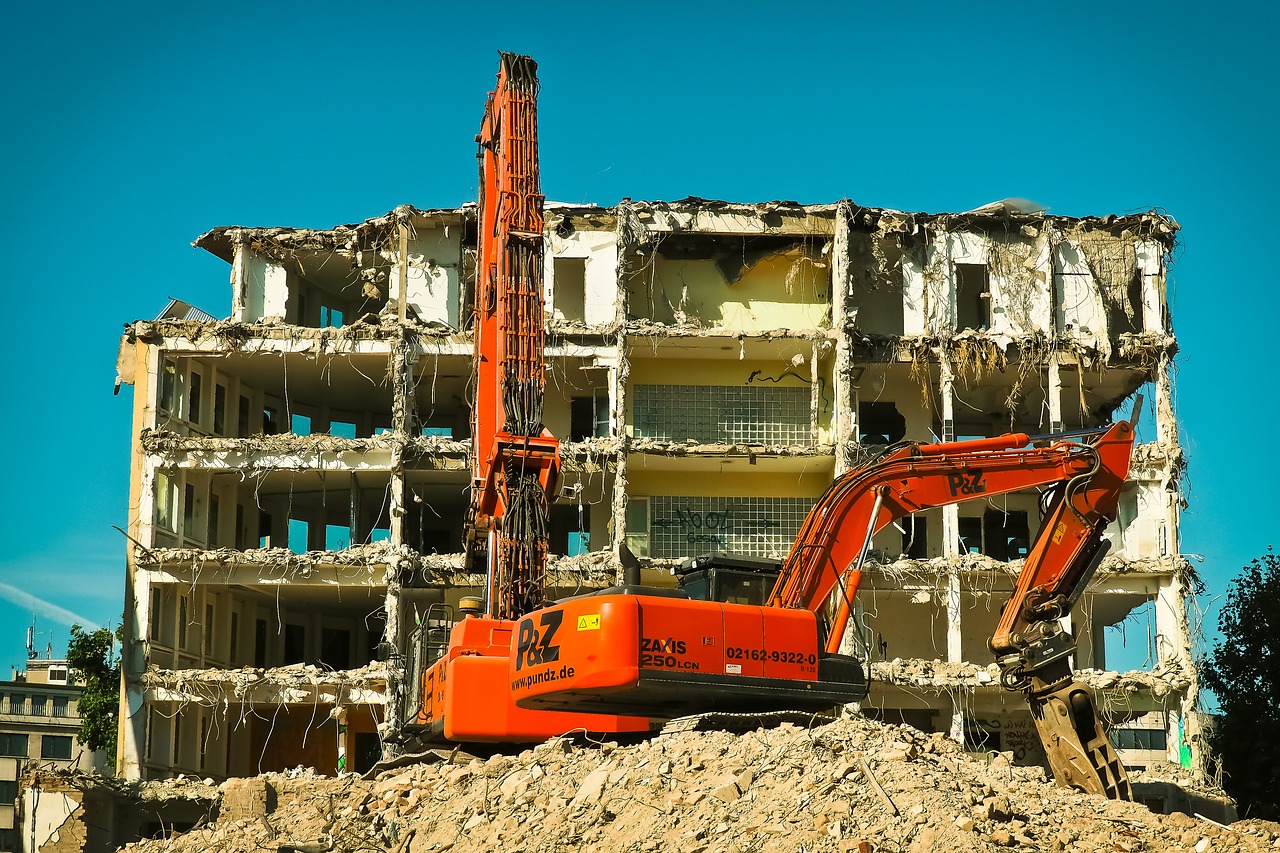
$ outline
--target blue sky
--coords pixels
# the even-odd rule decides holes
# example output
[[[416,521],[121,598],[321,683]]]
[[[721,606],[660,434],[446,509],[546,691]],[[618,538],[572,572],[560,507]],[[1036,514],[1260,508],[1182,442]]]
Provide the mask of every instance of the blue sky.
[[[607,4],[478,4],[429,10],[428,4],[70,4],[13,5],[0,32],[5,188],[0,225],[9,250],[1,290],[10,300],[0,376],[0,437],[9,457],[0,539],[0,679],[23,659],[24,630],[36,613],[39,646],[64,651],[69,621],[119,622],[126,541],[111,525],[126,526],[131,392],[112,397],[115,353],[123,323],[155,315],[173,295],[223,317],[230,311],[227,265],[188,244],[203,231],[226,224],[325,227],[379,215],[399,204],[455,206],[475,197],[474,135],[501,49],[532,54],[540,63],[543,184],[549,199],[612,204],[620,198],[836,201],[909,210],[965,210],[1002,197],[1026,196],[1065,216],[1164,208],[1184,226],[1171,277],[1178,356],[1177,406],[1190,459],[1182,550],[1201,556],[1209,606],[1240,566],[1275,542],[1280,456],[1265,449],[1280,411],[1266,354],[1277,306],[1266,223],[1277,199],[1275,9],[1261,6],[1240,15],[1221,5],[1067,7],[1060,4]]]

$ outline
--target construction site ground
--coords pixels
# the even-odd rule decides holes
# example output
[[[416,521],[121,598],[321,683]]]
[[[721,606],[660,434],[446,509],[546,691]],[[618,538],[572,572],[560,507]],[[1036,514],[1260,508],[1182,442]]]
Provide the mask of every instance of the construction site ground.
[[[134,853],[274,850],[298,853],[365,851],[572,851],[978,851],[1012,849],[1052,851],[1251,851],[1280,849],[1280,824],[1246,820],[1228,824],[1186,813],[1157,814],[1140,803],[1108,800],[1055,786],[1040,768],[1015,767],[1007,753],[973,757],[947,736],[848,715],[834,721],[786,722],[743,731],[676,731],[634,743],[597,742],[581,738],[560,738],[520,751],[475,757],[459,750],[429,752],[416,762],[376,772],[372,778],[320,776],[308,769],[228,781],[210,791],[209,818],[173,837],[126,845]],[[179,779],[163,785],[205,787],[200,781]]]

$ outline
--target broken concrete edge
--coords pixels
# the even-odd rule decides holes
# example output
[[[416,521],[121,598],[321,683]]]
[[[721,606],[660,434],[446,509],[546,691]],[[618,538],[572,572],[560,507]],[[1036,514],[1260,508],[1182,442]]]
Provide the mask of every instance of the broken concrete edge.
[[[240,243],[247,243],[260,254],[277,259],[294,251],[329,251],[351,258],[363,252],[389,249],[401,226],[411,228],[434,220],[446,224],[461,224],[465,218],[474,219],[474,205],[444,209],[421,209],[403,203],[385,214],[358,223],[337,225],[327,229],[268,227],[221,226],[212,229],[196,238],[191,244],[229,262],[233,260],[235,246]]]
[[[917,658],[908,659],[896,658],[891,660],[872,662],[870,669],[871,683],[880,682],[906,688],[940,693],[958,690],[973,691],[988,689],[994,692],[1000,690],[1000,668],[995,662],[984,665],[967,661],[955,662]],[[1091,669],[1076,670],[1075,677],[1098,693],[1102,709],[1127,707],[1129,696],[1140,691],[1155,699],[1176,698],[1193,684],[1193,673],[1188,665],[1175,659],[1160,662],[1153,670],[1120,672]]]
[[[1042,366],[1051,355],[1065,356],[1085,369],[1134,369],[1146,372],[1155,369],[1162,355],[1173,356],[1178,353],[1178,342],[1175,335],[1156,332],[1119,333],[1119,347],[1109,353],[1099,347],[1095,336],[1057,333],[1052,338],[1041,331],[1026,333],[996,333],[983,329],[965,329],[953,332],[921,333],[890,335],[865,333],[852,321],[845,325],[853,360],[847,370],[867,362],[910,363],[922,360],[935,364],[944,352],[961,368],[966,362],[978,360],[1001,372],[1010,365],[1027,361]]]
[[[119,777],[77,770],[34,766],[26,768],[18,784],[21,790],[38,789],[42,791],[101,791],[136,802],[197,801],[216,803],[221,794],[211,778],[201,779],[183,776],[165,780],[133,781]]]
[[[215,685],[233,689],[236,696],[248,693],[252,689],[263,687],[279,687],[286,688],[303,686],[368,690],[385,690],[388,678],[388,667],[386,662],[375,661],[357,669],[339,670],[307,664],[297,664],[268,668],[245,667],[234,669],[163,669],[152,665],[140,676],[139,681],[145,688],[161,688],[182,692],[192,689],[194,685]]]
[[[1025,560],[1000,561],[978,553],[920,559],[906,557],[888,558],[869,555],[866,572],[889,578],[899,579],[912,576],[943,577],[953,572],[983,574],[991,573],[1016,578],[1021,571]],[[1189,559],[1183,555],[1172,555],[1157,557],[1131,558],[1118,554],[1112,554],[1104,558],[1095,577],[1095,582],[1108,576],[1131,574],[1151,574],[1180,576],[1196,572]]]
[[[1074,217],[1048,214],[1042,211],[1023,211],[1001,201],[971,211],[956,213],[912,213],[892,209],[863,207],[849,200],[841,202],[850,229],[865,232],[918,236],[931,227],[944,231],[989,230],[1035,237],[1041,227],[1050,227],[1062,231],[1077,229],[1084,231],[1102,231],[1118,237],[1152,239],[1171,249],[1181,226],[1170,216],[1155,209],[1134,214]],[[1028,226],[1036,230],[1032,232],[1025,230]]]
[[[400,452],[402,458],[469,458],[473,448],[472,442],[437,436],[414,436],[392,431],[365,438],[348,438],[322,434],[300,435],[289,433],[250,436],[241,438],[185,435],[163,429],[144,428],[139,435],[139,444],[147,453],[185,457],[193,453],[248,453],[289,456],[334,453]],[[626,452],[673,456],[834,456],[833,444],[793,445],[681,441],[625,436],[617,438],[593,438],[562,442],[559,447],[562,459],[585,462],[604,460]]]
[[[336,350],[356,342],[399,342],[418,337],[453,344],[468,351],[472,345],[470,335],[438,321],[424,323],[412,318],[401,319],[387,313],[365,315],[339,327],[316,328],[287,324],[281,320],[247,323],[225,318],[212,323],[192,320],[137,320],[125,325],[124,336],[127,341],[160,344],[168,340],[185,340],[206,348],[213,346],[221,350],[234,351],[246,348],[253,341],[274,340],[316,346],[323,352],[328,346]]]
[[[340,551],[312,551],[296,553],[285,548],[233,549],[160,548],[146,549],[135,546],[135,564],[141,569],[181,575],[245,566],[255,566],[263,569],[263,583],[273,583],[286,577],[292,580],[305,579],[325,568],[364,569],[369,573],[368,583],[375,586],[399,585],[403,579],[412,578],[413,586],[468,587],[483,585],[483,575],[470,571],[465,553],[422,554],[406,546],[394,546],[386,541],[353,546]],[[617,556],[612,551],[597,551],[574,556],[553,556],[547,566],[548,586],[572,588],[609,585],[616,582],[622,568]],[[203,582],[215,582],[206,576]]]
[[[262,434],[239,438],[185,435],[162,429],[143,428],[139,436],[139,444],[147,453],[185,456],[192,453],[252,453],[268,455],[302,455],[324,453],[367,453],[375,451],[398,452],[402,458],[467,458],[472,450],[471,442],[431,435],[417,436],[391,431],[364,438],[348,438],[323,434],[300,435],[291,433]]]
[[[422,554],[406,546],[393,546],[386,542],[374,542],[338,551],[310,551],[298,554],[285,548],[235,549],[155,548],[134,548],[137,567],[152,570],[192,568],[197,571],[218,567],[257,566],[276,569],[281,576],[293,575],[304,579],[323,567],[370,569],[370,583],[391,584],[404,575],[416,575],[429,585],[456,586],[480,585],[480,575],[469,571],[465,553]],[[891,578],[939,578],[954,572],[1003,575],[1014,579],[1021,570],[1022,561],[1002,562],[978,553],[916,560],[908,557],[888,559],[871,554],[866,567],[867,574]],[[620,575],[622,565],[613,551],[595,551],[573,556],[553,555],[548,563],[548,582],[552,587],[614,583]],[[1199,585],[1195,567],[1185,554],[1134,559],[1112,554],[1102,561],[1094,584],[1110,576],[1132,574],[1170,575],[1182,579],[1191,586]],[[679,559],[641,558],[643,568],[673,572],[683,561]]]

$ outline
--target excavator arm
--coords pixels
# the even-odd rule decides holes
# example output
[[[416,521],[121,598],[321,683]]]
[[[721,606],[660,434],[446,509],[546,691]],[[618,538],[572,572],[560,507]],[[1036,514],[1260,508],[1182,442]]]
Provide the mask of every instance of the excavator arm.
[[[497,87],[489,95],[479,135],[480,188],[474,334],[475,396],[473,411],[473,496],[465,535],[468,554],[483,564],[487,576],[486,613],[493,618],[512,619],[544,604],[549,496],[555,491],[560,465],[557,440],[544,428],[545,352],[543,317],[543,197],[540,192],[537,144],[537,65],[530,57],[502,52]]]
[[[1119,496],[1127,475],[1134,436],[1133,422],[1121,421],[1106,428],[1043,446],[1029,446],[1029,436],[1016,434],[978,441],[927,445],[909,444],[889,449],[881,459],[836,481],[808,515],[770,596],[776,606],[822,611],[834,590],[838,595],[837,612],[825,639],[828,653],[838,649],[860,581],[862,565],[874,533],[901,517],[918,510],[1050,484],[1046,514],[990,643],[1002,671],[1002,685],[1025,693],[1053,772],[1061,783],[1114,798],[1132,798],[1121,763],[1100,727],[1092,692],[1073,678],[1070,662],[1075,640],[1060,626],[1106,554],[1105,527],[1116,517]]]

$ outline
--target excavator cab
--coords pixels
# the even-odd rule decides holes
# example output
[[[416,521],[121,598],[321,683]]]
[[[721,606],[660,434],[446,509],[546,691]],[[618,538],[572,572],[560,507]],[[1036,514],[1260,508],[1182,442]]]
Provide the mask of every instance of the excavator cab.
[[[780,560],[725,553],[713,553],[685,559],[677,570],[679,588],[685,591],[692,600],[764,606],[782,568]]]

